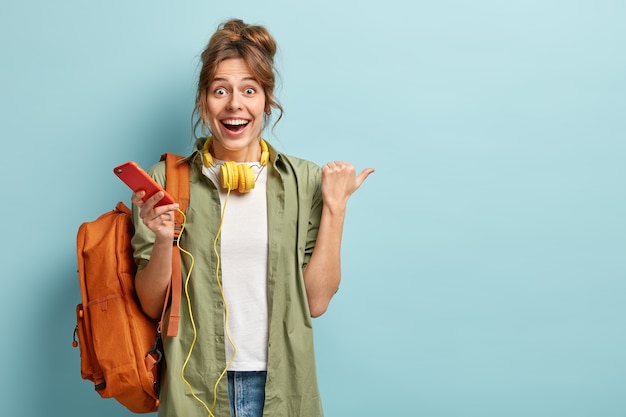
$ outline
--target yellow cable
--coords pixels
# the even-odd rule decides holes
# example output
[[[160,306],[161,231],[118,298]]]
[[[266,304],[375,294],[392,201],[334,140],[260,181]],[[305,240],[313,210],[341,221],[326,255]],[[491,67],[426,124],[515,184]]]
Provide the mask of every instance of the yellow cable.
[[[195,260],[192,254],[184,249],[180,245],[181,237],[186,225],[186,216],[182,210],[178,209],[178,212],[182,214],[183,220],[180,233],[177,242],[177,246],[181,252],[187,254],[191,259],[191,264],[185,280],[185,291],[190,319],[193,331],[193,337],[189,352],[181,368],[180,374],[181,378],[188,388],[192,396],[203,405],[207,412],[209,417],[215,417],[211,410],[205,402],[196,395],[191,385],[184,375],[184,372],[190,359],[191,355],[197,339],[197,330],[192,311],[188,288],[188,286],[192,270],[195,263]]]
[[[197,339],[197,329],[193,315],[188,289],[188,285],[195,261],[193,255],[180,246],[180,240],[186,224],[186,216],[179,208],[178,211],[183,215],[183,222],[177,243],[179,250],[187,255],[191,258],[191,264],[185,280],[185,291],[190,319],[193,331],[193,336],[189,351],[181,369],[180,374],[181,378],[190,391],[193,398],[200,402],[207,412],[209,417],[215,417],[212,411],[215,407],[217,402],[217,387],[235,358],[237,353],[236,347],[232,339],[228,328],[229,314],[222,284],[219,278],[220,260],[219,252],[217,249],[217,243],[222,229],[226,207],[231,190],[228,188],[221,215],[220,224],[213,243],[213,248],[217,258],[215,273],[215,278],[219,288],[223,303],[224,309],[225,334],[229,342],[233,348],[233,354],[218,378],[214,386],[213,393],[213,402],[211,408],[195,394],[191,385],[184,375],[184,372],[187,366]]]

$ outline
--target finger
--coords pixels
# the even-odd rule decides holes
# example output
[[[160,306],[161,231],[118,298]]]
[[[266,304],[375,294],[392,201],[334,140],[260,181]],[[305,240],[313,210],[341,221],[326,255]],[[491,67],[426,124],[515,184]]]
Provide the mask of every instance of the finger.
[[[149,210],[140,210],[140,216],[146,225],[152,224],[154,226],[158,226],[163,225],[174,222],[174,211],[168,210],[165,209],[165,206],[155,207]]]
[[[140,209],[140,216],[144,221],[158,217],[162,213],[156,213],[155,208],[155,204],[161,199],[157,197],[160,192],[158,192],[150,198],[144,200],[142,204],[139,204]],[[139,191],[137,194],[141,193],[145,194],[145,191]]]
[[[146,205],[154,206],[155,205],[164,197],[164,193],[163,191],[159,191],[157,192],[145,201]]]
[[[373,168],[366,168],[357,176],[356,181],[356,188],[359,188],[360,186],[365,180],[369,175],[375,171]]]
[[[322,171],[328,173],[354,173],[355,170],[354,167],[351,163],[344,161],[331,161],[324,165]]]
[[[133,194],[131,199],[133,204],[140,206],[144,204],[143,198],[145,195],[145,191],[143,190],[139,190]]]
[[[179,206],[179,204],[177,203],[171,203],[173,204],[164,205],[160,207],[162,208],[168,212],[170,212],[172,215],[173,217],[175,211],[178,210]]]
[[[174,220],[174,212],[170,211],[165,211],[167,212],[161,213],[156,217],[164,222],[170,222]]]

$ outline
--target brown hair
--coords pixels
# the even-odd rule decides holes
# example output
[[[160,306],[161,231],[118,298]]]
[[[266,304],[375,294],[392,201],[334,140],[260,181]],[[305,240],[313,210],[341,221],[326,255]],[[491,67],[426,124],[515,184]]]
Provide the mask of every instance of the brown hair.
[[[224,60],[236,58],[242,58],[247,64],[256,80],[263,88],[266,100],[264,121],[266,125],[269,120],[272,106],[279,110],[279,116],[275,123],[279,122],[284,110],[274,97],[275,79],[277,73],[274,66],[274,58],[277,48],[275,40],[265,27],[257,25],[249,25],[238,19],[231,19],[221,24],[211,38],[201,55],[202,66],[199,75],[195,107],[193,113],[194,122],[193,127],[194,135],[200,127],[204,134],[210,131],[207,112],[207,97],[209,85],[213,81],[219,64]]]

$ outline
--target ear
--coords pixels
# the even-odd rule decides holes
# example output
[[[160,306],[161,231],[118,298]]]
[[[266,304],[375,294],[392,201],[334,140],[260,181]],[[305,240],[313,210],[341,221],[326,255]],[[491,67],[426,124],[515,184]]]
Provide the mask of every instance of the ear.
[[[272,107],[271,104],[272,100],[273,102],[273,97],[272,95],[268,95],[266,98],[264,111],[267,115],[271,114]]]

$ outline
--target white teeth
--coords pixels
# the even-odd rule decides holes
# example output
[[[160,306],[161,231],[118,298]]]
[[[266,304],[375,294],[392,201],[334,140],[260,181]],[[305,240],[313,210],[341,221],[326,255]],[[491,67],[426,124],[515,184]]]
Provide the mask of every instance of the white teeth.
[[[227,120],[223,121],[224,124],[233,125],[243,125],[248,123],[248,121],[246,120],[238,119],[236,120]]]

